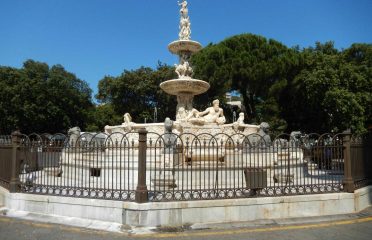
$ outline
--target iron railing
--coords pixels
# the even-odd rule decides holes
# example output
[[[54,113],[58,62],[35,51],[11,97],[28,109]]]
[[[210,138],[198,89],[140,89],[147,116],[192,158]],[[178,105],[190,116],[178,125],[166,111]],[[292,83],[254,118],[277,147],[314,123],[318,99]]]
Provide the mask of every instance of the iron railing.
[[[137,185],[138,163],[137,159],[138,151],[138,145],[135,144],[134,139],[139,134],[135,134],[119,135],[115,134],[104,139],[99,139],[88,134],[84,134],[75,138],[68,138],[62,135],[53,136],[46,139],[42,136],[37,135],[33,135],[23,139],[19,150],[24,157],[20,162],[21,169],[20,173],[21,191],[29,193],[59,195],[64,196],[79,197],[98,198],[122,200],[134,200],[134,195]]]
[[[372,138],[371,133],[361,136],[352,136],[350,140],[350,159],[353,161],[350,161],[351,165],[351,173],[353,180],[354,184],[354,188],[356,189],[372,184]]]
[[[283,134],[273,138],[264,137],[254,134],[246,136],[239,134],[232,135],[220,134],[216,135],[202,134],[165,134],[161,135],[141,130],[142,131],[125,134],[120,133],[73,136],[42,134],[33,134],[26,136],[19,133],[0,138],[5,140],[0,141],[0,185],[13,191],[27,193],[88,198],[94,198],[141,202],[156,201],[180,201],[235,198],[260,197],[325,193],[345,191],[352,192],[357,188],[370,184],[371,176],[371,136],[353,137],[348,133],[334,135],[328,134],[319,135],[315,134],[303,135],[295,137]]]
[[[11,173],[12,155],[12,148],[13,150],[11,136],[9,135],[0,135],[0,186],[2,186],[8,189],[10,188]]]
[[[252,135],[246,136],[237,134],[232,136],[221,134],[213,136],[207,134],[195,135],[191,134],[160,136],[150,132],[147,160],[149,163],[147,185],[149,189],[149,201],[156,201],[193,200],[235,198],[305,194],[341,191],[343,187],[342,183],[343,179],[342,140],[338,134],[332,138],[328,135],[312,135],[304,136],[300,139],[294,139],[284,134],[277,137],[270,142],[258,135]]]

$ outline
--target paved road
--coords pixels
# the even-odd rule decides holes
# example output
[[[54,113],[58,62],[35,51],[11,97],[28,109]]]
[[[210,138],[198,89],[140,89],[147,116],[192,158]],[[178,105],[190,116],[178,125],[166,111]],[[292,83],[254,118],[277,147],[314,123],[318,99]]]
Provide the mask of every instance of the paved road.
[[[114,233],[90,230],[86,229],[46,223],[41,223],[2,216],[0,218],[0,240],[41,240],[52,239],[59,240],[66,239],[87,240],[110,239],[110,240],[123,239],[208,239],[214,240],[219,239],[253,239],[262,240],[267,239],[278,240],[282,239],[325,240],[333,239],[342,240],[351,239],[355,240],[364,239],[368,240],[372,239],[372,218],[371,214],[360,214],[353,217],[331,221],[314,223],[281,225],[275,224],[258,227],[236,227],[226,225],[215,229],[193,231],[175,232],[160,232],[149,235],[132,235],[125,233]],[[372,209],[369,209],[368,213],[372,213]]]

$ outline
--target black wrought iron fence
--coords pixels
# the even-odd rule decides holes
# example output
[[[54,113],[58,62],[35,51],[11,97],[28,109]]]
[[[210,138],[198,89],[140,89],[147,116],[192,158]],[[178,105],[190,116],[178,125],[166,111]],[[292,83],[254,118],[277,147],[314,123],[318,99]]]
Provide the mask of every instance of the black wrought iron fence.
[[[354,188],[356,189],[372,184],[372,140],[371,133],[361,136],[352,136],[350,140],[350,159],[352,159],[351,164],[351,173],[352,179],[354,183]]]
[[[288,135],[281,135],[270,141],[258,135],[252,135],[246,136],[237,134],[230,136],[223,134],[213,136],[208,134],[194,135],[190,134],[176,135],[169,134],[160,136],[149,132],[149,142],[147,160],[149,165],[147,183],[150,201],[198,200],[206,199],[240,198],[249,197],[270,196],[337,192],[342,190],[343,172],[343,164],[342,153],[343,147],[342,138],[338,135],[332,137],[328,135],[310,135],[300,139],[295,139]]]
[[[181,201],[213,199],[238,198],[309,194],[345,191],[352,192],[356,188],[370,184],[371,176],[371,135],[351,138],[349,133],[334,135],[326,134],[320,135],[316,134],[302,135],[296,137],[284,134],[271,138],[267,136],[237,134],[233,135],[220,134],[216,135],[202,134],[165,134],[161,135],[142,131],[125,134],[115,133],[110,135],[102,134],[85,134],[77,136],[54,135],[46,134],[41,135],[33,134],[26,136],[19,133],[0,138],[5,140],[0,141],[0,184],[9,189],[26,193],[76,197],[95,198],[142,202],[155,201]]]
[[[11,136],[9,135],[0,135],[0,186],[4,187],[8,189],[10,188],[11,172],[10,170],[12,166],[12,148],[13,150]]]
[[[135,137],[139,134],[126,134],[128,135],[118,134],[106,135],[106,139],[97,138],[98,134],[89,136],[86,134],[73,138],[61,137],[64,135],[59,135],[57,140],[55,135],[48,139],[35,135],[24,140],[20,147],[21,154],[23,153],[24,159],[21,159],[21,171],[20,175],[21,191],[30,193],[58,195],[76,197],[99,198],[122,200],[134,200],[134,192],[136,188],[138,169],[137,159],[138,151],[138,144],[135,144]]]

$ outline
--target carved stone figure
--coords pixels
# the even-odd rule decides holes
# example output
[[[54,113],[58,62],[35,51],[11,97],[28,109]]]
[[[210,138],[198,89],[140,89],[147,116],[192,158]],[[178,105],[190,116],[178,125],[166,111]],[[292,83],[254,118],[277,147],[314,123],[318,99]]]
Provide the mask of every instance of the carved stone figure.
[[[176,136],[177,135],[173,134],[173,122],[170,118],[166,118],[164,122],[164,137],[163,135],[165,149],[164,152],[167,153],[173,153],[176,145]]]
[[[237,130],[238,132],[239,128],[244,128],[244,114],[242,111],[239,115],[239,117],[236,122],[233,123],[233,127],[236,132]]]
[[[255,134],[249,135],[247,139],[250,146],[251,145],[259,146],[262,148],[266,148],[272,145],[271,139],[269,135],[269,129],[270,127],[268,123],[264,122],[262,122],[259,127],[260,127],[258,132]]]
[[[193,70],[190,65],[189,62],[186,61],[182,64],[178,64],[180,65],[175,64],[176,69],[175,70],[179,78],[186,78],[184,77],[190,78],[193,73]]]
[[[181,18],[180,23],[180,31],[179,36],[180,40],[190,40],[191,36],[191,24],[189,18]]]
[[[180,107],[177,112],[177,114],[176,119],[182,121],[182,120],[186,120],[187,116],[187,115],[186,111],[184,107]]]
[[[164,122],[164,130],[165,134],[167,134],[172,133],[173,123],[173,121],[169,118],[167,117]]]
[[[125,113],[123,117],[124,121],[123,125],[124,124],[128,124],[132,122],[132,118],[130,114],[129,113]]]
[[[132,118],[130,114],[129,113],[125,113],[123,117],[124,119],[124,121],[122,125],[123,125],[126,132],[130,132],[131,131],[133,126],[135,123],[132,122]]]
[[[205,122],[205,120],[199,116],[199,111],[195,109],[194,109],[187,111],[184,107],[180,107],[177,113],[177,115],[176,117],[178,121],[183,122],[190,122],[196,124],[204,124]]]
[[[239,118],[232,124],[232,128],[233,128],[235,132],[244,132],[246,128],[253,129],[257,129],[257,132],[260,128],[260,127],[256,125],[246,124],[244,123],[245,117],[243,112],[242,111],[239,115]]]
[[[199,117],[203,117],[206,123],[216,123],[220,125],[225,123],[226,122],[226,118],[225,118],[223,113],[223,109],[219,107],[219,100],[217,99],[212,102],[213,104],[213,106],[208,108],[204,111],[199,113]]]
[[[299,146],[299,145],[301,141],[302,133],[299,131],[292,131],[290,134],[290,143],[295,145],[298,146]]]
[[[185,0],[184,0],[181,2],[178,1],[178,5],[181,6],[180,12],[181,16],[181,17],[186,18],[188,17],[188,10],[187,5],[188,7],[188,2]]]
[[[179,25],[180,30],[179,37],[180,40],[190,40],[191,34],[191,25],[190,20],[188,14],[188,7],[187,9],[188,4],[185,0],[181,2],[178,2],[178,5],[181,6],[180,13],[181,17],[180,22],[180,27]]]
[[[193,124],[202,125],[204,125],[206,121],[205,120],[205,119],[200,116],[200,112],[198,110],[194,109],[192,109],[188,114],[188,115],[186,119],[189,122]]]
[[[70,128],[68,131],[68,136],[75,135],[80,136],[81,130],[79,127],[72,127],[74,128]]]
[[[270,146],[271,144],[271,139],[269,135],[269,133],[270,125],[266,122],[262,122],[260,125],[260,129],[258,133],[263,139],[265,142],[266,146]]]
[[[191,123],[194,124],[200,125],[214,123],[215,123],[219,125],[225,124],[226,120],[223,113],[223,109],[219,107],[219,100],[214,100],[213,102],[213,106],[208,108],[204,111],[200,112],[195,109],[193,109],[189,112],[187,117],[186,120]]]
[[[245,120],[244,114],[242,111],[240,114],[239,112],[239,117],[236,122],[239,124],[244,124],[244,118]]]
[[[75,145],[77,141],[80,136],[81,132],[81,129],[78,127],[72,127],[74,128],[70,128],[68,131],[69,142],[70,144],[74,144]]]

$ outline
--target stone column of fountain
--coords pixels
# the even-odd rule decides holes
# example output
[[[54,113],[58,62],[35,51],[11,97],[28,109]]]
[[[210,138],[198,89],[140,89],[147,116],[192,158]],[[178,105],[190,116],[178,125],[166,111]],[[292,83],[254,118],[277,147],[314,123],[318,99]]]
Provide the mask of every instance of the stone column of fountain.
[[[182,107],[187,115],[193,110],[193,100],[194,96],[206,92],[210,87],[209,83],[201,80],[194,79],[192,78],[193,70],[189,62],[191,56],[202,49],[201,43],[191,40],[191,25],[188,13],[188,2],[185,0],[178,4],[181,6],[180,12],[179,39],[170,43],[168,46],[170,52],[179,56],[179,64],[176,64],[176,72],[178,76],[178,79],[169,80],[160,84],[160,88],[169,94],[177,96],[178,105],[177,106],[177,114],[179,111]],[[177,115],[177,120],[179,120]]]

